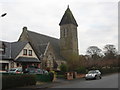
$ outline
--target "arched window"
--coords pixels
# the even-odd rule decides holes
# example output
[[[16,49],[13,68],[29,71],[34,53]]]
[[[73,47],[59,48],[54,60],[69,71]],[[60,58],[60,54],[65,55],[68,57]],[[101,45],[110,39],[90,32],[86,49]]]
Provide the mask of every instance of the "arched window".
[[[63,29],[63,34],[62,32],[63,35],[61,36],[66,37],[68,36],[68,30],[67,29]]]
[[[68,35],[68,29],[64,28],[65,29],[62,29],[60,33],[61,35],[61,37],[67,37]]]

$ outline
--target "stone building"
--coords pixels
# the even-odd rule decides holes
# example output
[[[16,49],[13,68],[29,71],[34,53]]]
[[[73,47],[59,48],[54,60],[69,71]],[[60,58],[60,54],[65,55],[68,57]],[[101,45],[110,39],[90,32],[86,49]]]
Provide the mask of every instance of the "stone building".
[[[35,51],[36,54],[41,62],[42,66],[42,68],[58,69],[56,70],[58,70],[60,65],[63,63],[66,63],[67,59],[69,62],[70,58],[72,60],[77,59],[79,54],[78,53],[78,45],[77,28],[78,25],[71,11],[68,7],[63,16],[59,24],[60,26],[60,39],[55,38],[38,33],[28,30],[27,27],[23,27],[23,31],[18,41],[28,41],[31,45]]]
[[[38,61],[39,59],[39,62],[36,61],[36,62],[39,66],[39,67],[44,69],[48,68],[52,70],[59,70],[59,66],[63,63],[69,62],[69,60],[73,60],[77,59],[79,54],[78,51],[78,44],[77,29],[78,25],[71,11],[68,6],[59,24],[60,26],[60,39],[59,39],[52,37],[41,34],[27,29],[27,27],[23,27],[23,30],[19,38],[18,43],[21,42],[28,42],[29,46],[31,47],[34,52],[34,56],[35,54]],[[14,58],[14,61],[16,61],[16,57],[18,62],[20,60],[21,62],[26,61],[26,63],[24,63],[24,67],[30,63],[31,62],[32,64],[32,59],[28,60],[29,58],[27,57],[26,59],[23,55],[23,57],[19,57],[21,56],[19,55]],[[19,45],[17,46],[13,46],[16,47],[17,47],[15,50],[15,48],[12,50],[18,51],[17,50]],[[14,51],[12,52],[16,53]],[[34,63],[34,58],[33,61]]]
[[[67,60],[71,60],[78,59],[78,54],[79,56],[78,49],[78,42],[77,29],[78,25],[70,9],[69,10],[69,5],[63,16],[60,23],[59,22],[60,28],[60,53],[62,56],[63,57]]]

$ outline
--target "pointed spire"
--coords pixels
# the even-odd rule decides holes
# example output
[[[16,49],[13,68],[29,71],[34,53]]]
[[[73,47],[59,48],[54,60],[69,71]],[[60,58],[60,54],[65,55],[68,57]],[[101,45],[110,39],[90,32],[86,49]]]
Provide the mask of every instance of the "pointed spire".
[[[59,24],[60,26],[66,24],[74,24],[74,25],[78,26],[78,25],[70,9],[69,8],[69,4],[68,6]]]
[[[66,7],[69,8],[69,5]]]

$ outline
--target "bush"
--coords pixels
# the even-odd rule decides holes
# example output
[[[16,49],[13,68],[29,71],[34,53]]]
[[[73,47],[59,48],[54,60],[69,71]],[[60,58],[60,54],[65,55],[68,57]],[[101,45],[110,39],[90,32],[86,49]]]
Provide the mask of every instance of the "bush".
[[[66,72],[68,71],[68,66],[65,64],[61,64],[60,67],[61,72],[65,73]]]
[[[35,85],[36,84],[36,80],[35,75],[29,75],[25,74],[19,75],[20,74],[16,75],[2,75],[2,89],[5,89],[15,87],[26,86],[31,85]]]
[[[53,72],[49,72],[50,80],[51,81],[53,81],[54,77],[54,73]]]
[[[45,82],[49,82],[53,81],[54,77],[54,73],[50,72],[48,73],[50,74],[37,74],[36,77],[37,82],[38,81]]]

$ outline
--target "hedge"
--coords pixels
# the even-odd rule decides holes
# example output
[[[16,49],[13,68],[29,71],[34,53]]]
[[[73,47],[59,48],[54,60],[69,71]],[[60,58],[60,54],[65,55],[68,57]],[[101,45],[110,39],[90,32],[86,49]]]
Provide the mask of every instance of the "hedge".
[[[23,75],[19,74],[15,74],[17,75],[2,75],[2,89],[5,89],[10,88],[23,86],[34,85],[36,84],[36,79],[35,75],[21,74]]]
[[[36,74],[36,80],[38,81],[45,82],[49,82],[53,81],[54,77],[54,73],[50,72],[49,74]]]

